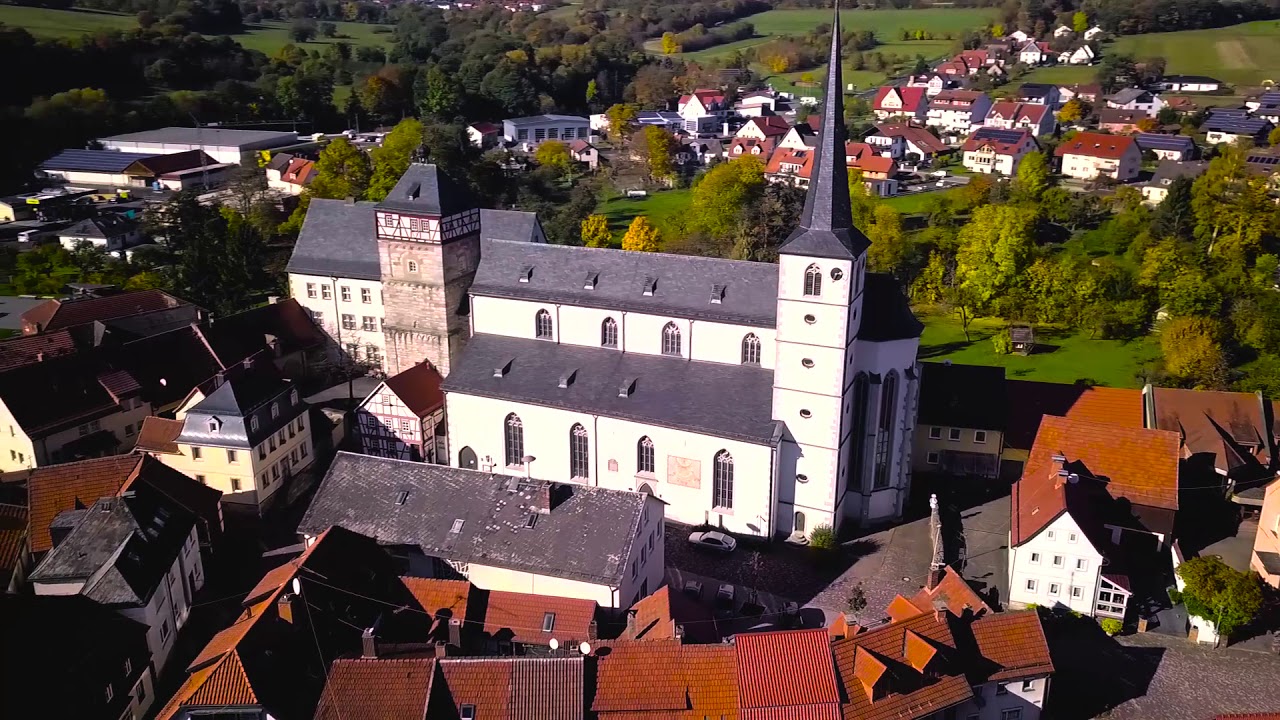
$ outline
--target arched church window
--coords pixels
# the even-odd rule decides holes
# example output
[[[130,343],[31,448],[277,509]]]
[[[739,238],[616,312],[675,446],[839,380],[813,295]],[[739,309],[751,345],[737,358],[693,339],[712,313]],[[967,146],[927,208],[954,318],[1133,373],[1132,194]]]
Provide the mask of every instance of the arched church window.
[[[804,287],[804,296],[818,296],[821,294],[822,278],[822,270],[815,264],[808,266],[805,272]]]
[[[758,337],[753,333],[749,333],[744,338],[742,342],[741,353],[741,360],[743,364],[756,365],[760,365],[761,361],[761,343]]]
[[[589,444],[586,429],[580,424],[573,424],[570,433],[570,459],[571,477],[583,479],[590,477],[589,466]]]
[[[614,348],[618,347],[618,329],[617,322],[611,317],[606,319],[602,322],[601,331],[601,347]]]
[[[654,443],[648,436],[644,436],[637,442],[637,473],[646,473],[651,474],[655,473],[655,464]]]
[[[535,316],[535,329],[536,337],[540,339],[552,339],[553,335],[553,327],[550,313],[544,309],[540,309]]]
[[[892,370],[886,377],[881,390],[879,424],[876,441],[875,474],[873,480],[873,490],[887,488],[890,484],[890,474],[892,441],[894,432],[894,411],[896,404],[897,372]]]
[[[681,332],[674,322],[668,322],[664,327],[662,331],[662,340],[661,351],[663,355],[681,356]]]
[[[522,466],[524,455],[523,429],[522,420],[513,412],[506,417],[504,427],[504,457],[506,466]]]
[[[721,450],[714,456],[713,473],[713,507],[719,508],[732,509],[733,499],[734,462],[731,454],[726,450]]]

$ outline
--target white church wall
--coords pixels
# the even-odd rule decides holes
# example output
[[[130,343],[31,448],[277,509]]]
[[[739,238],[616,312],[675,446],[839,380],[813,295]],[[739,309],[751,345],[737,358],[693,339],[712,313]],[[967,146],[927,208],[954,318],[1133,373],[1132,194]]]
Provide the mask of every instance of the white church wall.
[[[843,378],[842,363],[844,359],[844,349],[796,343],[782,343],[777,347],[774,385],[777,387],[832,396],[840,395]]]
[[[625,330],[621,339],[625,352],[631,352],[655,355],[662,355],[662,346],[663,328],[670,322],[675,323],[681,334],[680,356],[687,359],[690,351],[690,320],[634,313],[627,313],[625,321]]]
[[[813,301],[835,305],[843,308],[848,306],[853,263],[849,260],[841,260],[790,255],[782,255],[779,260],[779,299],[784,300],[800,300]],[[822,292],[816,297],[804,295],[805,273],[810,265],[817,265],[822,272]],[[842,277],[838,280],[833,279],[831,271],[836,268]]]
[[[618,323],[620,344],[623,331],[623,312],[594,308],[564,305],[560,307],[560,328],[559,341],[566,344],[600,348],[602,339],[602,325],[605,319],[611,317]]]
[[[760,341],[760,366],[767,369],[775,368],[775,340],[776,334],[774,329],[705,321],[692,322],[690,350],[692,359],[730,364],[742,364],[742,342],[748,334],[755,334]]]
[[[449,445],[451,453],[449,464],[458,467],[458,453],[465,447],[471,447],[482,464],[487,455],[495,462],[493,472],[520,475],[524,474],[524,468],[506,468],[504,461],[504,428],[507,415],[514,412],[520,417],[523,427],[524,454],[536,457],[529,472],[535,478],[566,482],[571,480],[569,449],[570,429],[574,423],[581,423],[586,430],[592,447],[596,440],[596,429],[593,417],[589,414],[449,392],[446,397]],[[593,484],[598,458],[593,452],[588,462],[592,477],[586,479],[586,484]]]

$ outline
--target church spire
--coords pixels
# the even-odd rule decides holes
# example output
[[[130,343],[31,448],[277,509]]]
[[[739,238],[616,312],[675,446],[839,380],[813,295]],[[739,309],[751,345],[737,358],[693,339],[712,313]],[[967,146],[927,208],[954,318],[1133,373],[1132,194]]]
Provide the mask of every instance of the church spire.
[[[843,89],[841,61],[841,30],[839,4],[836,0],[819,139],[814,150],[809,185],[800,225],[780,248],[780,252],[823,257],[854,258],[862,254],[870,244],[867,238],[853,226],[851,212],[845,150],[846,133],[843,115]]]

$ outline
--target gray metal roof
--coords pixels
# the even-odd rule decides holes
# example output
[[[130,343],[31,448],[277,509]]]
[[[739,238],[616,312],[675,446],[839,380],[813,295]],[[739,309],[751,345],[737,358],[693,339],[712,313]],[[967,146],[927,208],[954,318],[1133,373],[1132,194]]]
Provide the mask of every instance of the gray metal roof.
[[[349,204],[342,200],[313,199],[310,203],[302,228],[287,267],[287,272],[293,273],[370,280],[380,280],[379,252],[375,234],[374,203],[360,202]]]
[[[378,208],[430,215],[445,216],[476,208],[477,204],[466,189],[465,185],[442,172],[435,164],[411,164],[384,200],[377,204]],[[373,233],[373,228],[370,224],[368,232]]]
[[[1153,186],[1166,187],[1170,185],[1174,179],[1181,177],[1195,177],[1203,173],[1208,168],[1208,163],[1203,161],[1181,162],[1166,159],[1161,161],[1154,172],[1152,178],[1147,184]]]
[[[503,122],[510,123],[514,126],[532,125],[549,122],[564,122],[568,121],[585,123],[589,123],[588,118],[576,116],[553,114],[544,114],[542,115],[514,118],[507,118]]]
[[[705,362],[512,337],[480,334],[471,337],[461,360],[442,384],[445,392],[487,397],[576,411],[758,444],[770,444],[774,438],[776,424],[772,417],[773,371],[755,366]],[[497,368],[509,368],[498,377]]]
[[[269,372],[253,372],[240,377],[225,379],[202,400],[188,410],[177,442],[225,448],[250,450],[287,425],[300,414],[307,412],[307,404],[299,397],[297,404],[292,402],[293,385]],[[271,405],[276,405],[279,411],[276,417],[272,418]],[[253,428],[252,418],[258,421],[257,429]],[[211,429],[211,420],[216,426],[217,430]]]
[[[642,312],[684,318],[723,321],[772,328],[776,323],[778,267],[772,264],[678,255],[497,240],[482,241],[481,261],[470,292],[476,295],[571,303],[578,306]],[[712,286],[723,286],[721,303],[712,303]],[[645,295],[646,277],[656,282],[651,295]],[[595,278],[593,289],[585,289],[589,275]],[[527,282],[521,282],[526,267],[529,271]]]
[[[482,239],[510,240],[528,242],[541,242],[545,236],[541,231],[537,214],[533,212],[509,210],[480,209]]]
[[[158,144],[182,144],[221,147],[241,147],[263,144],[283,145],[297,142],[299,135],[295,132],[269,131],[208,127],[195,128],[181,127],[167,127],[151,130],[124,134],[101,138],[102,142]]]
[[[865,285],[863,293],[863,313],[857,336],[858,340],[868,342],[885,342],[921,337],[924,326],[915,316],[899,281],[888,273],[865,273]]]
[[[339,452],[325,475],[297,531],[314,536],[335,525],[375,539],[381,544],[419,546],[425,554],[446,559],[616,586],[622,583],[648,495],[574,484],[549,483],[452,467]],[[549,489],[550,512],[538,512],[545,503],[540,489]],[[535,516],[533,527],[527,527],[530,516]]]
[[[850,259],[861,256],[871,244],[864,234],[853,227],[845,158],[845,143],[847,132],[844,123],[842,70],[839,8],[837,3],[834,15],[820,136],[814,152],[813,169],[800,224],[779,249],[782,253],[820,257]]]
[[[1113,102],[1117,104],[1128,104],[1136,101],[1145,96],[1149,96],[1149,92],[1141,88],[1125,88],[1106,98],[1109,102]]]
[[[53,170],[120,173],[135,161],[146,159],[155,156],[150,153],[131,153],[106,150],[91,150],[71,149],[60,152],[42,163],[39,167],[44,170]]]

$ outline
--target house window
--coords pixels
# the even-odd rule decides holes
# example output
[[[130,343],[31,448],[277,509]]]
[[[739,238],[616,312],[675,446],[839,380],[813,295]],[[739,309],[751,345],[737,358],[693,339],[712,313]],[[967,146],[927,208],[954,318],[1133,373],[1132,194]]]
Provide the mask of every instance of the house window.
[[[754,365],[761,365],[761,343],[758,337],[754,333],[750,333],[742,340],[741,355],[743,364]]]
[[[637,442],[637,473],[655,474],[654,443],[649,437],[645,436]]]
[[[317,291],[315,283],[306,283],[306,294],[308,298],[313,298],[313,299],[317,297]]]
[[[733,508],[733,479],[734,469],[732,455],[726,450],[721,450],[714,456],[713,475],[713,507],[728,509]]]
[[[1041,558],[1040,553],[1036,552],[1032,552],[1030,556],[1030,564],[1040,564]]]
[[[1087,571],[1088,567],[1088,559],[1078,558],[1076,561],[1076,571]]]
[[[418,273],[418,264],[414,261],[407,261],[407,271],[410,273]]]
[[[251,417],[250,422],[250,430],[253,432],[257,432],[259,429],[259,421],[257,417]]]
[[[166,643],[171,632],[168,621],[167,619],[162,621],[161,630],[161,639],[162,643]]]
[[[1033,593],[1037,592],[1037,581],[1034,579],[1027,579],[1025,586],[1026,591]]]
[[[555,613],[551,612],[545,612],[542,625],[542,632],[549,633],[553,631],[556,617]]]
[[[195,475],[195,479],[203,485],[207,485],[207,481],[205,476],[200,474]]]
[[[276,449],[275,435],[268,436],[268,446],[270,452],[274,452]]]
[[[822,278],[822,270],[815,264],[809,266],[805,271],[804,286],[803,294],[806,296],[818,296],[821,294]]]
[[[890,484],[890,472],[891,462],[890,453],[893,434],[894,410],[896,402],[896,390],[897,376],[896,372],[891,371],[886,377],[882,386],[879,425],[876,442],[875,474],[873,480],[873,490],[887,488]]]
[[[202,449],[196,446],[192,446],[191,451],[192,456],[193,460],[198,461],[202,461]]]
[[[864,373],[857,373],[853,385],[853,396],[852,409],[853,415],[852,428],[864,428],[869,402],[869,385],[868,376]],[[849,485],[861,488],[861,475],[865,462],[866,433],[864,429],[855,431],[852,447],[852,456],[849,472]]]
[[[553,326],[551,316],[547,310],[541,309],[536,313],[535,320],[535,334],[538,339],[552,339],[553,335]]]
[[[367,304],[371,304],[372,300],[371,293],[371,289],[367,288],[361,288],[361,295],[362,303]]]
[[[986,431],[976,430],[974,433],[974,442],[978,444],[985,444],[987,436]]]
[[[400,420],[400,432],[403,434],[407,434],[411,432],[411,425],[410,421],[406,420]]]
[[[341,300],[344,302],[351,302],[351,294],[349,286],[341,286],[340,290],[341,296]]]
[[[290,451],[290,459],[292,464],[296,465],[299,461],[299,457],[296,448]]]
[[[1078,586],[1071,586],[1070,591],[1071,597],[1075,599],[1079,599],[1083,597],[1083,589]]]
[[[615,348],[618,347],[618,330],[616,321],[612,318],[607,318],[602,322],[601,329],[601,347]]]
[[[1060,568],[1064,566],[1064,556],[1054,555],[1052,563],[1053,567]]]
[[[681,333],[678,327],[673,322],[669,322],[662,329],[661,353],[665,355],[676,356],[681,356]]]
[[[286,441],[285,431],[282,429],[280,429],[277,437],[279,444],[283,447]]]
[[[341,319],[343,329],[350,330],[354,330],[356,327],[355,320],[355,316],[351,314],[342,314]]]
[[[1051,596],[1058,596],[1060,592],[1060,583],[1050,583],[1048,590],[1048,594]]]
[[[242,482],[240,478],[231,478],[231,486],[233,491],[240,491],[242,487]]]
[[[1056,540],[1056,531],[1052,530],[1048,530],[1046,533],[1046,538],[1051,541]]]
[[[1010,708],[1001,710],[1001,720],[1021,720],[1022,714],[1022,708]]]
[[[1078,535],[1073,532],[1068,534],[1068,543],[1076,543],[1078,539]]]
[[[110,703],[113,699],[114,695],[114,691],[113,686],[109,684],[106,688],[105,692],[106,702]]]
[[[290,403],[293,405],[297,405],[299,400],[298,390],[294,389],[290,393]]]
[[[321,286],[321,293],[323,299],[328,300],[332,299],[332,294],[330,286]]]
[[[959,441],[961,438],[961,430],[958,428],[950,428],[948,436],[949,441]]]
[[[124,674],[127,678],[132,672],[132,663],[130,658],[126,658],[124,665]]]
[[[375,317],[371,316],[362,316],[362,323],[361,330],[368,332],[373,332],[377,331],[377,321]]]
[[[524,462],[523,426],[521,419],[513,412],[506,417],[504,425],[504,446],[505,462],[507,466],[514,467],[522,466]]]
[[[233,464],[238,464],[238,453],[234,450],[229,449],[226,451],[228,463]]]
[[[306,458],[308,453],[306,440],[304,440],[298,447],[299,453],[301,458]]]
[[[570,460],[571,478],[589,478],[589,452],[587,432],[581,424],[573,424],[570,433]]]
[[[929,428],[929,439],[941,439],[942,433],[942,427],[933,426]]]
[[[1008,694],[1008,689],[1006,683],[998,683],[996,687],[996,696],[1003,696]]]
[[[940,458],[940,453],[936,452],[928,452],[926,458],[926,463],[933,465],[939,464]]]
[[[278,403],[272,403],[270,410],[270,413],[273,420],[278,419],[279,415],[279,407]]]

